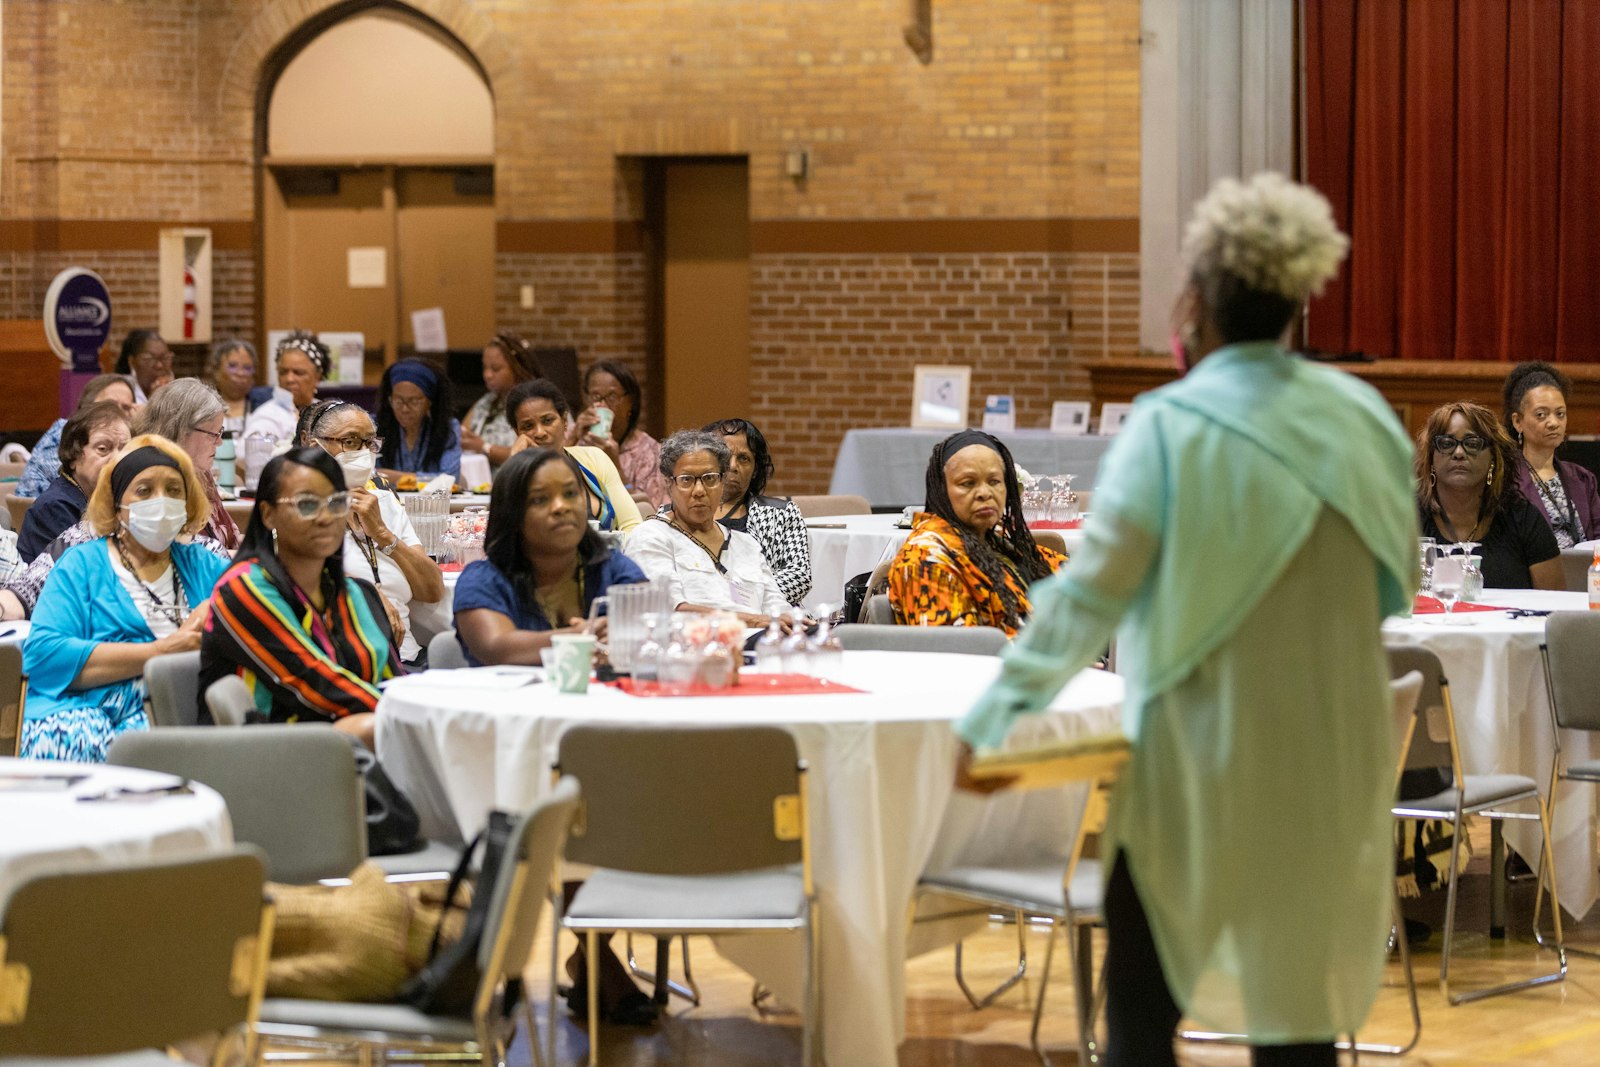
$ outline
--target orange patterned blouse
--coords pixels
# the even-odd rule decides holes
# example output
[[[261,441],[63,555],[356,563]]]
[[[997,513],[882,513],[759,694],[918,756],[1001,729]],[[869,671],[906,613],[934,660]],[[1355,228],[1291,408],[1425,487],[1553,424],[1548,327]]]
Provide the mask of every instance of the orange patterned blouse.
[[[1006,624],[1004,604],[994,583],[969,558],[952,523],[926,512],[915,515],[912,532],[892,563],[888,575],[888,594],[894,622],[899,625],[943,626],[947,625],[994,626],[1014,637],[1018,629]],[[1021,615],[1025,618],[1032,609],[1027,597],[1027,584],[1008,568],[1004,580],[1016,595]],[[1039,550],[1056,572],[1068,557],[1043,546]]]

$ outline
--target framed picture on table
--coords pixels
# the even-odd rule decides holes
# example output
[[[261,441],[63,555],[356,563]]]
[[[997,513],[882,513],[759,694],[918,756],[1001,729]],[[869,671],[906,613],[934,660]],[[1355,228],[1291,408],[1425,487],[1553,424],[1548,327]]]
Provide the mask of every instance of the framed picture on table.
[[[966,427],[969,404],[971,367],[965,366],[917,365],[914,369],[913,400],[910,425],[915,428],[960,430]]]
[[[1055,434],[1070,435],[1086,435],[1089,427],[1091,406],[1089,401],[1057,401],[1052,404],[1050,431]]]
[[[1110,436],[1118,434],[1134,406],[1130,403],[1102,403],[1098,433],[1102,436]]]

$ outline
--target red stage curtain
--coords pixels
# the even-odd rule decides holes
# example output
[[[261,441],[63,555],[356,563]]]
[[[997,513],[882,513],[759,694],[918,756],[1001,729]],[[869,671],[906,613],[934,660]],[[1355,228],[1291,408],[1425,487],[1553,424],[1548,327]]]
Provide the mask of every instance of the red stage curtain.
[[[1309,0],[1306,6],[1306,178],[1328,196],[1353,248],[1343,273],[1310,308],[1307,344],[1322,351],[1427,359],[1600,361],[1600,195],[1600,3],[1595,0]]]

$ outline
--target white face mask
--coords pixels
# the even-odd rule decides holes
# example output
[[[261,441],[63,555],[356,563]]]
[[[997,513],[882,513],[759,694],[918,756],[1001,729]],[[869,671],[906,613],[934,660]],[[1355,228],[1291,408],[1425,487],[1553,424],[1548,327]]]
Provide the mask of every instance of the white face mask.
[[[159,553],[168,549],[187,520],[187,508],[184,500],[170,497],[157,497],[125,505],[128,515],[125,527],[134,540],[148,551]]]
[[[364,487],[370,479],[376,467],[376,457],[370,449],[360,449],[343,452],[333,458],[343,468],[347,488],[357,488]]]

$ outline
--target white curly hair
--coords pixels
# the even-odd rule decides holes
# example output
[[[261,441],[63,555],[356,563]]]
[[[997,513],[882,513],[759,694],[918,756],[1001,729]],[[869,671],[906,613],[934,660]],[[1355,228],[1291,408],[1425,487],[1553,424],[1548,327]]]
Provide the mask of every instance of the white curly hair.
[[[1299,304],[1318,293],[1337,271],[1349,248],[1348,238],[1337,229],[1329,203],[1318,191],[1272,172],[1262,172],[1244,181],[1224,177],[1198,203],[1184,236],[1182,255],[1190,276],[1198,281],[1216,281],[1225,272],[1250,289],[1275,294]]]

